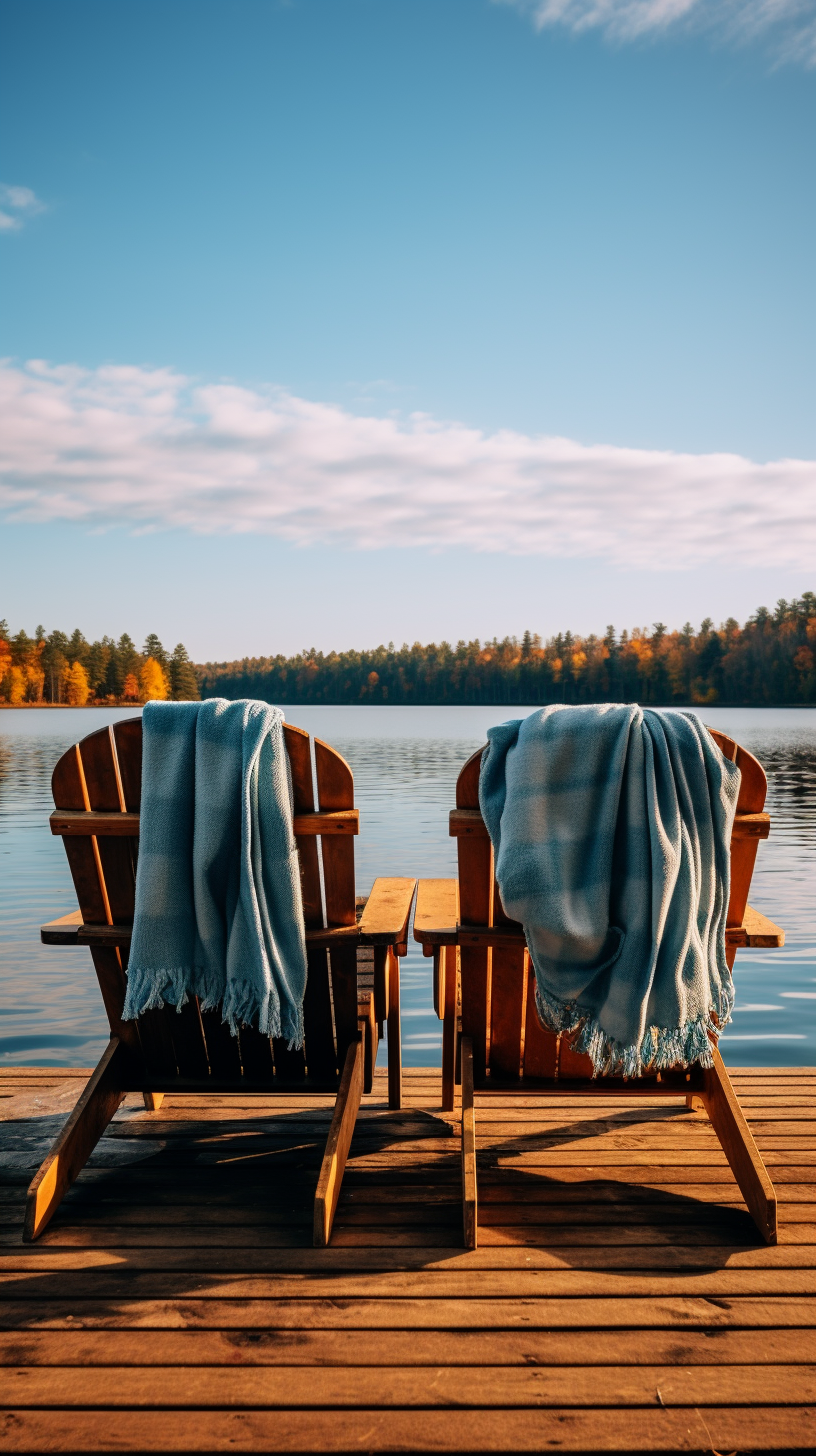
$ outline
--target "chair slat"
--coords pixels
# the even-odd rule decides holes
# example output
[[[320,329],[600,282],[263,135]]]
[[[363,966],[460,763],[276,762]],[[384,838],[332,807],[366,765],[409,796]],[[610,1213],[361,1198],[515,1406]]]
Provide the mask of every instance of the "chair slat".
[[[122,812],[126,808],[112,731],[107,727],[83,739],[80,750],[90,807],[94,811]],[[134,841],[127,838],[99,836],[97,842],[113,923],[131,924],[133,920],[135,891],[135,870]]]
[[[552,1078],[556,1076],[558,1061],[558,1035],[543,1027],[537,1012],[535,1002],[535,973],[529,955],[527,961],[527,990],[523,1068],[524,1077],[537,1078]]]
[[[126,810],[130,812],[139,812],[141,800],[142,776],[142,721],[139,717],[121,721],[114,725],[113,734],[119,766],[120,777]]]
[[[262,1034],[254,1027],[242,1026],[239,1033],[240,1053],[244,1077],[254,1082],[272,1082],[274,1075],[274,1066],[271,1041],[269,1037]]]
[[[303,814],[315,812],[309,734],[287,723],[284,727],[284,737],[289,758],[292,777],[294,814]],[[313,836],[298,836],[297,841],[301,872],[301,885],[306,929],[322,927],[324,923],[322,906],[317,842]]]
[[[591,1059],[588,1055],[575,1051],[574,1043],[580,1032],[569,1033],[562,1033],[559,1039],[558,1050],[558,1079],[582,1078],[591,1078],[594,1074],[594,1067]]]
[[[472,1039],[474,1074],[478,1083],[484,1079],[489,1053],[492,950],[464,947],[460,951],[462,1019],[462,1033]],[[493,852],[489,838],[459,837],[457,842],[459,876],[460,924],[493,925]],[[481,750],[469,759],[461,771],[456,785],[456,808],[461,809],[479,809],[478,788]]]
[[[348,1048],[356,1038],[358,1015],[357,982],[357,960],[356,947],[352,945],[335,948],[329,952],[338,1066],[343,1069]],[[310,1060],[310,1074],[312,1069]]]
[[[714,730],[708,730],[726,757],[736,762],[741,774],[741,780],[737,806],[737,814],[760,813],[764,806],[767,789],[767,780],[763,769],[755,757],[726,735]],[[726,925],[734,928],[742,925],[758,847],[758,840],[734,835],[731,844],[731,890]],[[731,949],[729,964],[733,964],[735,950]]]
[[[516,1077],[520,1075],[522,1059],[522,1030],[524,1023],[526,996],[525,952],[523,948],[502,948],[494,947],[492,951],[491,994],[490,1068],[497,1076]]]
[[[220,1009],[200,1012],[211,1077],[213,1081],[233,1082],[241,1078],[242,1070],[239,1040],[231,1034],[229,1027],[222,1020]]]
[[[307,991],[304,1004],[305,1048],[292,1052],[281,1038],[273,1042],[273,1054],[277,1074],[289,1082],[305,1078],[308,1057],[309,1069],[316,1077],[330,1079],[337,1074],[335,1050],[331,1019],[331,1005],[326,952],[308,955]],[[291,769],[293,792],[293,809],[295,814],[312,814],[315,807],[309,734],[286,723],[284,734]],[[324,924],[317,839],[313,836],[296,836],[301,874],[301,888],[306,930],[322,928]],[[324,1033],[328,1024],[328,1041]]]
[[[321,847],[327,926],[353,926],[356,922],[356,907],[353,839],[341,837],[322,837]],[[337,1067],[343,1069],[347,1049],[357,1035],[357,980],[356,947],[342,946],[331,950],[328,959],[330,970]],[[353,776],[347,761],[327,744],[315,737],[314,742],[318,805],[320,811],[333,811],[352,808],[354,799]],[[312,1058],[307,1045],[307,1060],[312,1075]]]
[[[176,1015],[175,1009],[166,1006],[162,1009],[153,1009],[142,1013],[136,1021],[123,1024],[128,1027],[133,1027],[137,1029],[146,1071],[149,1077],[160,1079],[171,1079],[178,1075],[177,1059],[170,1026],[170,1017]]]
[[[272,1046],[276,1078],[282,1079],[288,1083],[294,1083],[305,1080],[306,1075],[306,1063],[305,1046],[298,1048],[289,1048],[287,1038],[275,1038],[272,1042]]]
[[[489,1056],[491,1072],[506,1077],[520,1076],[526,993],[526,956],[523,942],[519,947],[493,947],[490,983],[491,993],[490,1048]],[[493,921],[495,926],[512,926],[521,932],[523,928],[506,914],[494,875],[493,892]]]
[[[338,1067],[333,1022],[329,975],[328,954],[324,948],[308,952],[308,971],[304,1007],[306,1062],[310,1078],[317,1080],[330,1080],[338,1075]]]
[[[750,886],[758,849],[758,840],[733,838],[731,846],[731,888],[727,920],[728,926],[741,926],[748,901]],[[758,761],[739,745],[736,751],[736,762],[742,775],[737,810],[742,813],[759,813],[763,810],[767,789],[767,781],[765,773]],[[733,966],[737,947],[729,946],[725,952],[729,966]]]
[[[97,841],[90,839],[64,843],[82,917],[85,923],[103,925],[112,923]],[[91,953],[111,1031],[134,1053],[140,1054],[140,1037],[135,1023],[123,1023],[121,1019],[126,986],[124,969],[119,951],[114,948],[93,948]],[[52,791],[56,807],[65,810],[88,811],[91,807],[78,744],[74,746],[59,759],[52,776]]]
[[[97,845],[95,839],[63,840],[84,922],[91,924],[111,924],[112,918],[103,880]],[[59,759],[52,776],[52,791],[56,808],[72,811],[87,811],[91,807],[85,782],[79,745],[75,745]]]
[[[170,1033],[179,1075],[186,1077],[206,1079],[209,1075],[209,1061],[198,998],[192,998],[178,1011],[174,1008],[166,1008],[165,1022]]]
[[[356,912],[353,839],[345,836],[326,836],[321,839],[327,925],[355,925]],[[316,737],[314,741],[318,800],[318,806],[321,811],[332,811],[352,808],[354,797],[352,770],[341,755]]]

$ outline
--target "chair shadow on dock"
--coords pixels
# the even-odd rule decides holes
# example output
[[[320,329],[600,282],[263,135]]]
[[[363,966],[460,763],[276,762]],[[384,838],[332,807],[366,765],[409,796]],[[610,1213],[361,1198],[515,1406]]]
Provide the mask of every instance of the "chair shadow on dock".
[[[146,1114],[130,1097],[41,1239],[43,1252],[72,1248],[117,1249],[116,1277],[144,1265],[146,1249],[161,1250],[163,1267],[203,1274],[241,1267],[243,1273],[281,1268],[284,1251],[301,1251],[297,1266],[317,1271],[341,1270],[340,1250],[366,1250],[369,1269],[415,1268],[463,1259],[457,1118],[424,1108],[366,1107],[355,1131],[330,1251],[311,1250],[312,1197],[332,1107],[248,1108],[246,1098],[233,1098],[237,1106],[204,1107],[204,1099],[168,1099],[160,1113]],[[486,1119],[479,1149],[482,1239],[490,1246],[522,1245],[557,1250],[560,1268],[610,1268],[608,1242],[660,1248],[665,1272],[677,1270],[676,1243],[685,1246],[683,1267],[691,1267],[689,1248],[700,1247],[699,1266],[722,1267],[733,1251],[761,1243],[705,1119],[675,1106],[614,1108],[571,1118],[560,1108],[525,1109],[525,1124],[509,1124],[506,1135]],[[21,1186],[60,1125],[60,1114],[3,1123],[4,1176]],[[20,1229],[5,1225],[4,1244],[20,1238]]]

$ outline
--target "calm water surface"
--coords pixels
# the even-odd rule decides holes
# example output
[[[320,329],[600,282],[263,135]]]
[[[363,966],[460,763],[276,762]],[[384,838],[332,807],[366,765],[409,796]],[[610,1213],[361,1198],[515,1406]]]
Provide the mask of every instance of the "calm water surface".
[[[119,717],[132,716],[132,709],[46,710],[0,710],[0,1064],[92,1066],[107,1041],[107,1024],[89,953],[85,948],[46,948],[39,943],[39,924],[76,907],[62,842],[49,834],[50,776],[57,759],[71,743]],[[734,1065],[812,1065],[816,1063],[816,930],[813,923],[816,882],[816,713],[805,710],[705,710],[706,721],[736,737],[760,759],[768,775],[772,835],[760,848],[751,891],[752,903],[786,928],[787,942],[782,951],[739,951],[735,969],[738,1007],[721,1043],[724,1059]],[[461,763],[484,742],[487,728],[507,717],[524,716],[524,709],[364,707],[288,709],[287,718],[337,747],[353,767],[362,829],[356,844],[358,893],[366,893],[376,875],[454,876],[456,844],[447,836],[447,816]],[[408,1065],[434,1065],[441,1060],[441,1030],[432,1010],[431,965],[413,941],[402,964],[404,1061]]]

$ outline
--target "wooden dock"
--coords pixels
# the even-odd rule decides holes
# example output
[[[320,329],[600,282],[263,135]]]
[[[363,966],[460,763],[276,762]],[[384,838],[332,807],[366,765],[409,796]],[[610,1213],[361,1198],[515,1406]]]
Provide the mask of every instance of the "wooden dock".
[[[2,1241],[2,1449],[10,1451],[790,1451],[816,1448],[816,1070],[735,1071],[734,1084],[780,1195],[779,1245],[761,1246],[706,1118],[675,1103],[570,1098],[483,1103],[479,1123],[480,1176],[479,1249],[462,1253],[457,1128],[439,1112],[440,1073],[407,1071],[403,1112],[389,1113],[381,1073],[357,1124],[331,1248],[311,1248],[312,1197],[332,1100],[168,1097],[157,1115],[130,1096],[40,1244],[20,1242],[25,1187],[82,1086],[84,1072],[8,1068],[0,1074]]]

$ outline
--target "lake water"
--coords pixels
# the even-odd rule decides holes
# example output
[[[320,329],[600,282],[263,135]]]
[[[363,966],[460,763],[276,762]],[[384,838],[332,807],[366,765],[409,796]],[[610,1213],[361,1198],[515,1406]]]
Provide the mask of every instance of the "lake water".
[[[118,717],[132,716],[133,709],[0,710],[0,1064],[93,1066],[107,1041],[107,1025],[89,953],[83,948],[46,948],[39,941],[39,924],[75,908],[76,902],[62,842],[49,834],[50,776],[57,759],[71,743]],[[706,721],[734,736],[759,758],[768,773],[772,837],[760,846],[750,901],[785,928],[788,941],[781,951],[739,951],[735,967],[736,1011],[720,1047],[731,1065],[813,1065],[816,1061],[816,932],[813,909],[816,886],[816,713],[805,710],[705,710]],[[483,743],[490,724],[525,714],[526,709],[365,707],[290,708],[287,718],[334,745],[353,766],[362,829],[356,844],[358,893],[366,893],[376,875],[446,876],[455,874],[455,843],[447,835],[447,815],[454,802],[454,783],[463,761]],[[435,1065],[441,1061],[441,1030],[432,1010],[431,964],[412,941],[402,965],[404,1064]]]

